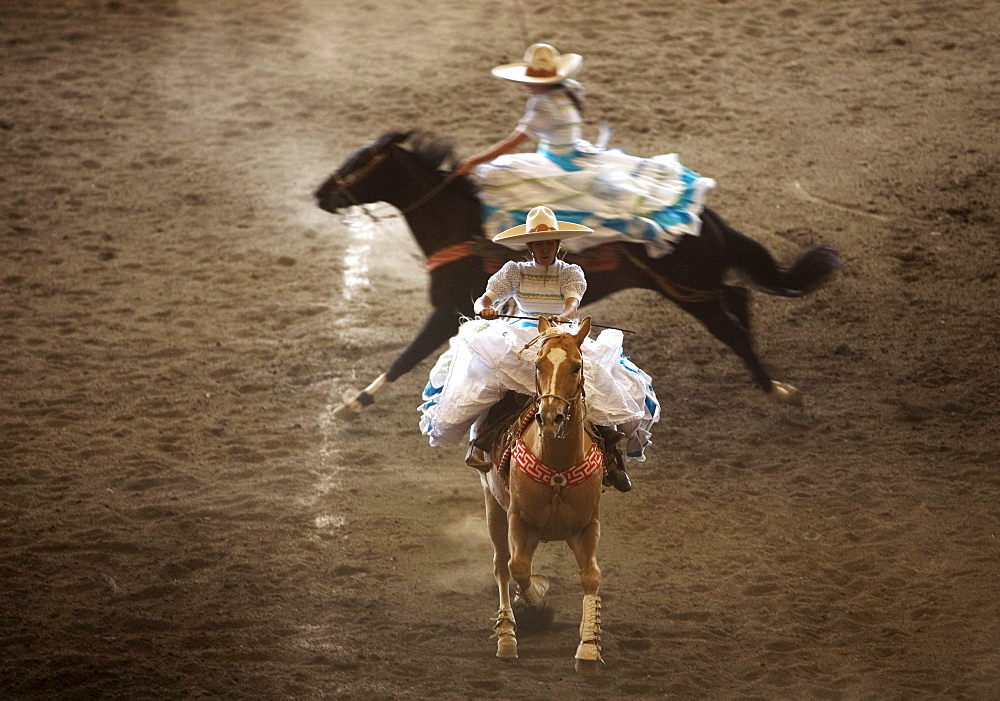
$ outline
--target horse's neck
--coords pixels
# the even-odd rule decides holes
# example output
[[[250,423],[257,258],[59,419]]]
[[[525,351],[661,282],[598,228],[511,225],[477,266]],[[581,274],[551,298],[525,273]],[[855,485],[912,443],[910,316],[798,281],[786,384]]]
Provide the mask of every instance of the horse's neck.
[[[455,244],[473,240],[482,233],[481,219],[477,210],[474,216],[466,214],[448,204],[449,198],[441,198],[440,202],[430,204],[416,211],[406,214],[407,222],[418,244],[426,255]]]
[[[407,161],[407,156],[399,151],[390,158],[391,166],[383,176],[378,186],[382,192],[384,201],[394,206],[404,212],[414,203],[425,193],[430,191],[437,183],[430,173]]]
[[[448,246],[464,241],[469,241],[482,234],[481,210],[479,200],[465,193],[455,191],[451,183],[422,203],[421,199],[441,185],[439,178],[420,174],[411,168],[404,167],[407,185],[391,195],[386,201],[401,210],[413,235],[424,254],[429,255]],[[421,203],[418,207],[410,208],[415,203]]]

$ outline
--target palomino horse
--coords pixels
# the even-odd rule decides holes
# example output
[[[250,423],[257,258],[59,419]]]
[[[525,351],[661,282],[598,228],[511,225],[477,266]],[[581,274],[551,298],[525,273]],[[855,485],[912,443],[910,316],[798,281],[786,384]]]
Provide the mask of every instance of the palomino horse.
[[[576,670],[586,677],[597,673],[600,659],[601,603],[599,592],[601,574],[596,557],[600,531],[600,503],[604,458],[587,429],[581,346],[590,331],[590,317],[586,317],[575,334],[540,317],[536,371],[537,402],[524,414],[510,454],[510,470],[506,486],[497,468],[482,476],[485,497],[488,528],[494,549],[494,571],[499,591],[500,604],[493,637],[497,638],[497,657],[517,658],[516,624],[510,596],[510,579],[517,584],[521,598],[528,607],[538,608],[549,587],[548,578],[532,573],[532,557],[540,541],[565,541],[577,558],[584,595],[579,645],[576,654]],[[535,422],[529,421],[533,410]]]
[[[484,239],[482,232],[481,206],[473,179],[440,172],[437,167],[453,156],[450,146],[439,139],[391,131],[353,154],[315,193],[319,206],[330,213],[354,205],[383,201],[398,207],[426,258],[424,264],[431,276],[430,297],[433,310],[420,332],[384,373],[363,390],[344,392],[345,403],[334,412],[338,417],[352,416],[374,402],[374,393],[412,369],[457,332],[461,315],[473,316],[472,302],[483,292],[488,277],[513,253]],[[745,287],[724,283],[729,272],[738,272],[766,293],[800,298],[823,285],[841,265],[833,248],[820,244],[807,249],[787,268],[780,267],[764,247],[731,227],[714,211],[705,207],[700,236],[683,236],[671,253],[660,258],[648,257],[642,244],[610,243],[566,259],[583,266],[588,282],[585,305],[625,288],[644,288],[657,291],[702,322],[706,329],[743,359],[758,387],[782,400],[798,402],[798,391],[790,384],[773,380],[756,352],[750,330],[749,293]]]

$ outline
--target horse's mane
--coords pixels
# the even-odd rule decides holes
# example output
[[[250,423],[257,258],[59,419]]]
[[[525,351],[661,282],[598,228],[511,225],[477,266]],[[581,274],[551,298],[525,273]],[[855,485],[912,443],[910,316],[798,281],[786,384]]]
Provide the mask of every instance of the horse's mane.
[[[429,169],[438,170],[444,162],[448,160],[448,169],[453,168],[457,160],[454,151],[454,146],[451,140],[438,136],[431,132],[419,130],[411,131],[405,142],[411,152],[424,165]]]
[[[399,144],[404,144],[409,152],[415,157],[417,161],[429,170],[437,172],[442,175],[446,175],[453,169],[457,162],[453,142],[449,139],[438,136],[432,132],[421,130],[410,131]],[[478,197],[479,188],[472,178],[465,176],[458,176],[454,182],[455,187],[462,193],[472,197]],[[441,167],[447,162],[446,169]]]

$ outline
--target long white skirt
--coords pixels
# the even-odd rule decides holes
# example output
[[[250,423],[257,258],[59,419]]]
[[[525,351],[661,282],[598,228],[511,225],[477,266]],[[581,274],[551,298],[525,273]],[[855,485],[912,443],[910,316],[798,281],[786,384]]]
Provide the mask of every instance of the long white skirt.
[[[508,154],[477,167],[475,173],[481,184],[484,230],[488,237],[526,221],[528,211],[539,204],[550,207],[558,219],[588,226],[596,230],[593,235],[563,241],[563,247],[574,253],[609,241],[625,241],[644,244],[649,256],[660,257],[670,252],[681,237],[699,235],[705,200],[716,184],[713,179],[701,176],[682,165],[674,153],[645,158],[630,155],[618,149],[598,149],[580,141],[575,152],[557,157],[545,152]]]
[[[535,393],[534,362],[537,355],[537,344],[525,350],[525,345],[538,335],[537,324],[531,321],[516,322],[472,320],[462,325],[432,369],[423,394],[424,403],[419,407],[421,432],[429,436],[431,445],[459,442],[466,439],[471,425],[509,390],[531,395]],[[627,436],[626,455],[631,459],[644,460],[643,449],[650,441],[650,427],[659,419],[660,407],[652,387],[651,378],[623,354],[621,330],[606,329],[595,339],[587,338],[582,347],[588,418],[593,424],[616,427]]]

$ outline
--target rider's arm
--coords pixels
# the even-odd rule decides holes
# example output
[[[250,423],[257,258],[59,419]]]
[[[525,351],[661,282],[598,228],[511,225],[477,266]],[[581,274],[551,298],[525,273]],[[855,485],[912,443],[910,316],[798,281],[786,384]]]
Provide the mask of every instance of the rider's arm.
[[[568,322],[575,318],[580,302],[579,298],[569,297],[564,300],[564,308],[560,314],[552,317],[552,321],[563,322]]]
[[[552,319],[565,322],[574,319],[584,294],[587,288],[587,283],[582,268],[575,264],[567,264],[562,266],[560,273],[560,291],[564,299],[564,308],[561,313]]]
[[[499,313],[491,306],[495,304],[506,302],[518,289],[520,278],[520,269],[515,261],[509,261],[502,266],[500,270],[493,274],[488,281],[483,295],[474,302],[474,311],[484,319],[495,319]]]
[[[528,138],[528,134],[519,129],[512,132],[509,136],[493,145],[488,149],[476,155],[463,160],[456,166],[454,171],[456,174],[463,175],[469,173],[473,168],[481,163],[491,161],[499,156],[511,152]]]

